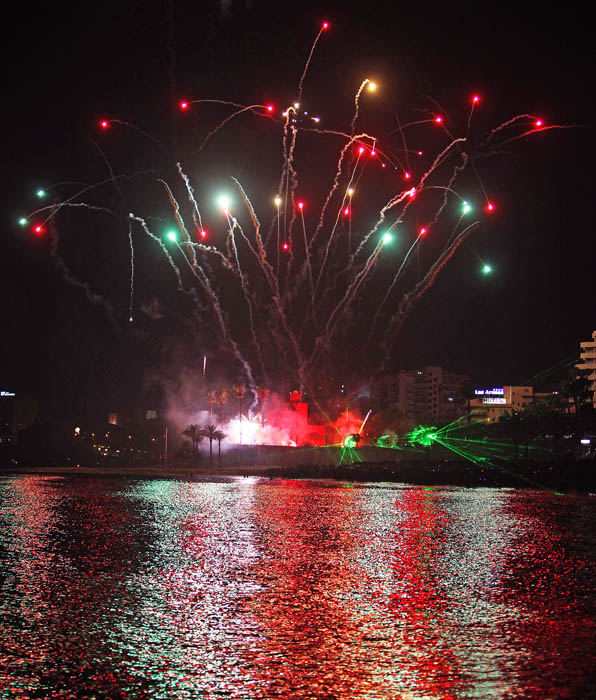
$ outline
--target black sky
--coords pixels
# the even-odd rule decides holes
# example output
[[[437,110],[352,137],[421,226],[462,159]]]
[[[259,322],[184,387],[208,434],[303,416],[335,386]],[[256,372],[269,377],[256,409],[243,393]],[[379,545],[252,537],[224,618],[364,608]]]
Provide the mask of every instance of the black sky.
[[[470,374],[479,385],[518,383],[573,354],[596,327],[596,248],[593,221],[593,160],[595,151],[594,66],[590,21],[576,12],[534,7],[509,12],[495,6],[436,4],[346,7],[344,3],[171,2],[115,3],[15,8],[9,39],[4,44],[5,90],[2,189],[2,347],[0,387],[39,398],[45,411],[66,416],[116,406],[146,390],[168,360],[193,366],[172,339],[185,328],[163,325],[131,334],[127,327],[127,278],[110,290],[102,289],[103,270],[127,266],[107,249],[94,262],[90,281],[115,310],[115,321],[109,319],[104,306],[88,302],[83,290],[66,283],[50,262],[48,238],[34,238],[13,223],[36,204],[32,193],[40,186],[71,179],[92,181],[106,174],[91,139],[97,139],[97,119],[116,116],[146,127],[176,149],[179,139],[174,109],[179,96],[224,96],[242,103],[271,99],[281,104],[292,99],[304,59],[323,18],[333,25],[319,48],[309,85],[324,106],[350,101],[361,76],[374,74],[385,87],[389,107],[408,97],[429,94],[449,110],[465,112],[470,94],[480,92],[489,125],[520,112],[543,115],[547,123],[578,124],[576,129],[550,132],[512,149],[515,157],[505,157],[486,171],[500,208],[497,217],[463,249],[410,317],[396,347],[395,366],[438,364]],[[73,240],[72,269],[85,268],[86,242]],[[478,277],[476,254],[491,261],[496,273],[489,279]],[[143,272],[159,276],[163,267]]]

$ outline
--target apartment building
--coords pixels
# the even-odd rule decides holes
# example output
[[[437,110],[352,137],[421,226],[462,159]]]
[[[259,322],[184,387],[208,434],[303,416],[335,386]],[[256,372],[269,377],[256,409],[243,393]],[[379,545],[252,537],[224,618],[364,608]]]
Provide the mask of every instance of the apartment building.
[[[596,329],[592,334],[592,341],[580,342],[580,362],[576,366],[580,376],[584,377],[588,380],[592,406],[596,406]]]

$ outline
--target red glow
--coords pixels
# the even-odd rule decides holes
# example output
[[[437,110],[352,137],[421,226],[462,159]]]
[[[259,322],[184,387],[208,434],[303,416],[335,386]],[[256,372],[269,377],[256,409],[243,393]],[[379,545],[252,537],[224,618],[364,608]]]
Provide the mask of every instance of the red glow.
[[[36,225],[33,230],[36,234],[40,235],[44,233],[44,229],[42,225]]]
[[[289,246],[288,242],[284,242],[282,245],[282,249],[285,251],[287,251],[289,250]]]
[[[384,169],[386,166],[386,165],[387,164],[383,163],[381,164]]]
[[[370,153],[371,156],[376,156],[376,150],[374,149],[372,149]]]
[[[416,190],[415,188],[411,188],[407,193],[410,198],[414,198],[416,194]]]
[[[435,117],[434,122],[438,124],[442,124],[443,122],[443,117],[439,115]]]
[[[535,122],[535,126],[538,127],[538,128],[543,126],[543,120],[539,119],[538,118]]]
[[[268,104],[266,108],[268,112],[273,112],[273,111],[274,108],[272,104]]]
[[[303,201],[299,201],[298,200],[297,205],[300,210],[302,210],[304,206],[304,202]]]
[[[199,233],[199,234],[204,240],[207,236],[207,231],[203,229],[201,229]]]
[[[181,110],[185,110],[188,109],[189,105],[189,104],[187,101],[183,100],[179,102],[179,106]]]
[[[492,202],[488,202],[486,206],[486,210],[489,212],[490,212],[494,211],[495,207],[493,203]]]
[[[108,128],[109,124],[110,123],[106,120],[102,120],[100,123],[100,127],[103,129],[104,129]]]
[[[474,95],[472,99],[473,103],[476,103],[480,101],[480,97],[478,95]]]
[[[345,207],[343,211],[344,216],[349,216],[350,212],[350,211],[349,207]]]
[[[329,27],[329,23],[326,21],[325,20],[322,24],[322,29],[327,29]]]
[[[365,149],[363,146],[360,146],[359,149],[358,148],[360,154],[364,153]]]
[[[404,178],[407,180],[411,178],[411,173],[407,171],[405,172],[404,173]]]
[[[427,233],[427,229],[426,227],[422,227],[419,232],[420,237],[421,236],[423,236]]]
[[[423,151],[419,151],[416,153],[420,156],[424,155],[423,154]]]

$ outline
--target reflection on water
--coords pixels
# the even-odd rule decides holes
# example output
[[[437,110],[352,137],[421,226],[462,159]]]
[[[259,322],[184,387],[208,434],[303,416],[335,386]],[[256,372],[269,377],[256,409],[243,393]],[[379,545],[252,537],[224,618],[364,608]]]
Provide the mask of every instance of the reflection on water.
[[[346,484],[244,479],[223,483],[17,476],[0,479],[0,698],[311,698],[315,699],[398,698],[595,698],[596,682],[589,673],[596,664],[596,610],[593,582],[596,541],[595,498],[506,490],[429,489],[383,485],[352,487]]]

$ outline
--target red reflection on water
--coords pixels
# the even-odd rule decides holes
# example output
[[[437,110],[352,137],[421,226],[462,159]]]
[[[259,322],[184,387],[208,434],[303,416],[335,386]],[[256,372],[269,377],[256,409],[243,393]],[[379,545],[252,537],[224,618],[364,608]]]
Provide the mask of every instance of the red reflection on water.
[[[537,499],[535,494],[519,492],[508,501],[508,515],[517,526],[516,536],[507,552],[502,585],[492,593],[495,600],[517,609],[516,619],[504,621],[495,631],[495,637],[518,644],[525,652],[520,664],[524,670],[540,669],[539,673],[530,673],[523,692],[518,697],[538,698],[548,697],[565,698],[591,697],[593,691],[581,689],[594,686],[593,669],[583,659],[581,649],[589,656],[596,647],[594,584],[596,577],[596,562],[591,554],[594,543],[595,523],[588,507],[583,515],[580,498],[543,494]],[[573,516],[568,511],[571,503]]]
[[[260,689],[259,697],[296,697],[343,698],[368,697],[366,692],[382,689],[383,679],[377,676],[374,655],[366,642],[378,632],[369,625],[371,596],[366,573],[356,560],[359,547],[357,493],[354,489],[325,488],[313,483],[288,481],[275,490],[262,488],[257,491],[255,517],[259,524],[266,556],[254,573],[265,589],[251,600],[250,609],[259,625],[262,639],[255,658],[254,670],[247,689],[254,692]]]
[[[445,527],[450,521],[433,494],[421,489],[407,489],[395,502],[396,522],[392,563],[394,590],[389,596],[389,609],[398,624],[393,627],[395,635],[393,641],[403,651],[398,669],[403,673],[408,688],[427,697],[450,699],[458,697],[464,685],[464,681],[449,633],[450,625],[446,617],[449,611],[448,602],[437,581],[437,563],[445,538]]]

